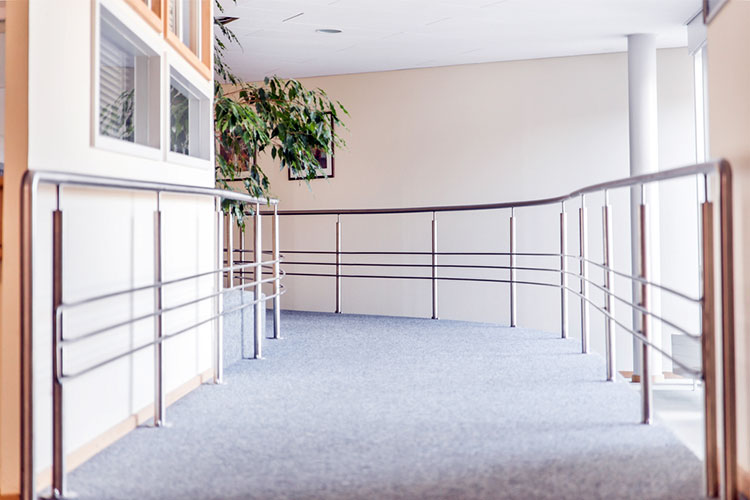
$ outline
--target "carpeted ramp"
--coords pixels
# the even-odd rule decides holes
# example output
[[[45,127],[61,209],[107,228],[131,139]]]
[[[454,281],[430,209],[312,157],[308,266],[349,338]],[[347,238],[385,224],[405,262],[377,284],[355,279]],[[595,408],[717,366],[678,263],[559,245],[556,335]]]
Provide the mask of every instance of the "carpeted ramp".
[[[296,312],[282,313],[283,341],[265,341],[263,361],[241,360],[226,367],[226,386],[203,386],[169,408],[170,429],[139,428],[70,474],[71,488],[83,499],[300,499],[701,499],[701,464],[666,428],[639,425],[639,395],[625,383],[604,383],[604,362],[598,355],[581,355],[576,340],[560,340],[556,334],[468,322]]]

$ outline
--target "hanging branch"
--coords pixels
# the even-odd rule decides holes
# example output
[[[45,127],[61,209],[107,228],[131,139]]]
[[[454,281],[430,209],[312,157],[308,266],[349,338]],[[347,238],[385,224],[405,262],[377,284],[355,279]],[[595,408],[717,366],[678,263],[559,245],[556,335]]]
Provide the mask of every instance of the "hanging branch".
[[[298,80],[280,78],[276,76],[265,78],[262,84],[245,83],[236,75],[225,61],[228,43],[240,45],[235,33],[215,18],[213,23],[216,27],[214,59],[215,81],[215,134],[217,146],[216,162],[217,182],[221,188],[230,189],[230,182],[241,180],[246,191],[254,197],[269,197],[270,181],[257,162],[260,155],[269,154],[274,161],[278,160],[281,170],[288,168],[298,177],[308,182],[316,177],[316,169],[320,167],[314,154],[316,150],[332,156],[336,147],[346,146],[344,141],[335,131],[345,126],[340,117],[349,113],[340,102],[331,100],[322,89],[307,90]],[[225,211],[233,213],[241,224],[244,207],[237,202],[225,202]],[[225,94],[223,84],[231,84],[234,88]],[[219,12],[225,12],[219,0],[214,1]]]

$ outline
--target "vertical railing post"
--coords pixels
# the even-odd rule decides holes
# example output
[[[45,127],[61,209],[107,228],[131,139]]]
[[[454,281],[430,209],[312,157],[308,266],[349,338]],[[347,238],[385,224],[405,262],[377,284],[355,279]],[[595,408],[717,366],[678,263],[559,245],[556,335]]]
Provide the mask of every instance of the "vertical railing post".
[[[52,498],[63,498],[66,492],[65,478],[66,472],[65,457],[63,383],[62,384],[63,370],[62,341],[63,337],[62,328],[62,318],[59,309],[63,302],[63,221],[62,212],[58,207],[53,213],[53,303],[52,314],[53,326],[52,349],[53,380],[52,401],[53,410],[52,421]],[[58,206],[59,204],[59,190],[58,192]]]
[[[281,288],[280,281],[280,234],[278,208],[278,204],[273,205],[272,233],[273,243],[272,254],[272,258],[274,262],[273,267],[273,292],[274,296],[273,301],[273,314],[274,318],[273,327],[273,339],[281,339],[280,326],[280,314],[281,310],[280,299],[280,292]]]
[[[255,263],[254,272],[255,283],[254,290],[254,298],[255,302],[254,307],[254,359],[262,359],[262,340],[264,333],[262,328],[265,311],[264,302],[262,299],[262,281],[263,277],[262,262],[263,258],[262,253],[262,232],[260,208],[260,204],[256,202],[254,216],[254,259]]]
[[[218,384],[223,383],[223,318],[222,314],[223,298],[222,290],[223,288],[223,274],[220,270],[224,268],[224,240],[222,236],[222,227],[224,214],[221,207],[221,199],[217,197],[215,200],[215,234],[216,256],[215,264],[217,267],[217,271],[214,275],[214,285],[216,296],[214,300],[214,313],[216,317],[214,324],[214,362],[213,383]]]
[[[336,290],[335,305],[335,313],[339,314],[342,313],[341,302],[341,254],[342,238],[341,215],[337,215],[335,230],[336,262],[335,270],[336,268],[335,286]]]
[[[432,227],[431,254],[431,273],[432,307],[432,319],[438,319],[438,284],[437,273],[438,257],[437,253],[438,247],[438,225],[436,213],[434,210],[432,213],[432,222],[431,229]]]
[[[645,340],[641,342],[641,371],[642,424],[650,424],[652,420],[652,388],[650,370],[651,366],[649,338],[650,328],[650,316],[643,311],[640,316],[641,318],[641,333]],[[648,311],[649,305],[649,287],[647,281],[649,275],[648,270],[649,261],[648,248],[648,215],[646,203],[641,203],[639,213],[640,222],[639,226],[640,234],[640,276],[643,280],[641,283],[641,299],[640,306],[644,311]]]
[[[163,368],[163,316],[161,312],[163,305],[163,290],[162,283],[163,279],[162,238],[162,214],[160,206],[161,193],[157,193],[157,203],[154,222],[154,279],[156,285],[154,289],[155,330],[154,359],[154,427],[160,427],[166,425],[166,404],[164,391]]]
[[[230,211],[225,218],[226,248],[226,264],[227,270],[225,286],[227,288],[232,288],[234,285],[234,273],[233,268],[234,264],[233,253],[234,240],[233,227],[233,217]]]
[[[604,298],[604,309],[610,316],[605,318],[605,343],[606,377],[607,381],[616,381],[616,348],[615,339],[616,327],[614,317],[614,301],[612,300],[614,293],[614,252],[612,219],[611,208],[608,191],[605,190],[604,198],[604,204],[602,208],[602,223],[604,276],[603,287],[605,289]]]
[[[588,353],[589,349],[589,329],[588,306],[587,300],[589,296],[589,284],[587,280],[587,271],[588,265],[586,261],[587,257],[587,213],[585,203],[585,198],[582,194],[581,199],[581,206],[579,209],[579,248],[580,266],[579,270],[580,276],[580,285],[579,289],[581,294],[581,345],[582,353]]]
[[[239,261],[240,263],[238,272],[239,276],[240,318],[241,356],[246,360],[245,349],[245,330],[246,332],[245,318],[247,310],[244,306],[246,298],[247,290],[245,286],[246,282],[247,273],[252,273],[251,268],[245,265],[249,262],[248,253],[245,251],[246,247],[246,221],[244,225],[238,228],[239,244]],[[233,254],[234,248],[229,251]]]
[[[567,215],[565,211],[565,201],[561,203],[560,223],[560,262],[561,310],[561,337],[565,340],[568,336],[568,317],[567,294],[568,281],[567,268]]]
[[[517,305],[516,301],[517,297],[516,276],[516,234],[515,209],[511,206],[511,214],[509,222],[509,227],[510,231],[509,252],[510,282],[510,327],[517,327],[516,318],[517,320]]]
[[[704,421],[705,443],[705,458],[706,496],[710,498],[719,497],[719,460],[717,414],[717,396],[718,392],[716,367],[715,310],[714,288],[713,205],[709,202],[701,203],[702,257],[702,276],[701,311],[702,369],[704,384],[704,401],[705,417]]]

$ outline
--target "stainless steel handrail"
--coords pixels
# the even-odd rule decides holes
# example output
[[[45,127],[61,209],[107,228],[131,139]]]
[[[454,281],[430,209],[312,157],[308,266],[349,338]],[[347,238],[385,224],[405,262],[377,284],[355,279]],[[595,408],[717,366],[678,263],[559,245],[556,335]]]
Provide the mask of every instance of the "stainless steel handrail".
[[[280,332],[280,297],[286,290],[280,282],[285,273],[279,266],[282,259],[278,247],[278,216],[273,217],[274,247],[272,259],[263,261],[259,251],[253,262],[234,264],[230,258],[225,266],[224,256],[234,252],[225,252],[221,226],[225,222],[231,231],[232,216],[225,217],[221,208],[221,200],[231,200],[254,205],[254,226],[256,234],[256,248],[261,247],[260,205],[272,206],[276,213],[278,200],[252,197],[241,193],[201,187],[92,176],[62,172],[28,171],[22,181],[21,240],[21,465],[21,500],[36,499],[36,467],[34,455],[33,380],[33,289],[34,275],[33,254],[39,215],[37,204],[39,186],[43,184],[56,186],[56,207],[53,211],[53,269],[52,278],[53,300],[51,313],[53,337],[52,418],[53,429],[51,498],[63,498],[66,494],[63,412],[63,386],[66,382],[150,347],[154,348],[155,373],[154,424],[159,427],[165,423],[165,402],[162,369],[162,345],[168,340],[210,323],[214,325],[213,349],[214,383],[221,383],[223,378],[222,345],[222,317],[254,306],[256,320],[254,325],[255,357],[260,357],[261,318],[264,303],[272,299],[274,306],[274,333]],[[62,249],[63,219],[60,207],[61,188],[69,186],[88,187],[106,190],[142,191],[154,194],[156,203],[155,220],[155,279],[150,284],[98,295],[70,302],[63,302]],[[161,273],[161,197],[163,193],[209,197],[215,199],[216,229],[216,269],[168,280],[163,279]],[[62,368],[63,351],[68,346],[150,318],[154,318],[155,336],[152,341],[131,348],[72,373],[67,372]],[[101,301],[150,290],[154,291],[155,305],[153,312],[109,325],[71,338],[63,334],[63,315],[72,310]],[[168,307],[162,307],[163,290],[170,285],[213,276],[215,291]],[[164,314],[208,300],[213,300],[215,313],[176,331],[163,333],[161,319]],[[254,290],[255,298],[236,307],[221,310],[221,299],[227,292]],[[236,271],[242,272],[246,269],[257,270],[254,279],[235,286],[233,277]],[[274,292],[265,296],[260,292],[263,284],[273,284]],[[264,279],[258,269],[269,268],[271,278]],[[223,288],[221,277],[226,274],[228,286]],[[231,233],[227,238],[233,251]]]
[[[708,162],[699,164],[605,182],[585,187],[562,196],[510,202],[484,204],[416,207],[406,208],[375,208],[353,209],[322,209],[300,210],[279,210],[278,214],[282,216],[300,215],[304,216],[313,215],[375,215],[467,211],[494,210],[558,204],[577,198],[583,195],[619,188],[635,186],[694,175],[715,173],[720,167],[721,162]]]
[[[531,200],[485,204],[388,208],[295,210],[273,210],[275,216],[335,216],[335,250],[282,249],[283,254],[333,256],[336,262],[286,261],[283,265],[295,267],[287,272],[287,276],[328,277],[336,279],[336,312],[341,312],[341,279],[383,279],[430,280],[432,284],[432,318],[437,318],[437,284],[442,281],[485,282],[509,284],[511,326],[515,326],[515,284],[554,287],[561,289],[561,337],[567,338],[567,292],[579,298],[581,303],[582,350],[587,353],[588,307],[592,307],[605,318],[606,333],[607,380],[614,380],[614,330],[616,325],[641,342],[644,374],[641,378],[642,389],[643,423],[651,422],[650,349],[659,352],[690,374],[703,377],[705,383],[706,443],[716,444],[715,449],[707,449],[707,494],[714,497],[718,491],[718,433],[716,404],[720,392],[726,403],[724,413],[724,465],[723,477],[726,492],[736,492],[736,422],[734,372],[734,341],[732,261],[732,202],[731,171],[727,161],[716,161],[591,185],[561,196]],[[646,225],[649,220],[645,202],[638,207],[640,232],[630,236],[639,242],[641,269],[639,273],[630,274],[615,270],[612,260],[612,225],[608,191],[620,188],[641,188],[648,184],[692,176],[713,177],[717,182],[719,227],[713,230],[713,203],[707,200],[702,204],[703,246],[701,254],[703,262],[702,292],[698,298],[653,280],[648,276],[646,262],[649,252]],[[431,214],[432,232],[431,251],[346,251],[341,248],[342,216],[384,215],[385,214]],[[506,252],[443,252],[437,250],[437,213],[498,210],[510,209],[511,248]],[[560,204],[560,252],[518,252],[514,245],[516,225],[513,210],[526,207],[550,206]],[[580,198],[582,207],[578,219],[578,230],[582,250],[588,245],[587,220],[584,199],[586,195],[604,192],[602,239],[605,254],[603,264],[588,258],[583,250],[579,255],[570,255],[566,249],[567,229],[565,203]],[[655,320],[702,343],[702,368],[698,370],[683,363],[650,339],[650,320]],[[658,289],[701,308],[701,334],[697,335],[652,310],[649,304],[651,289]],[[438,263],[438,256],[492,256],[509,257],[509,265],[500,266]],[[354,267],[431,269],[432,274],[423,276],[343,273],[342,267]],[[495,269],[509,271],[509,279],[470,277],[438,276],[437,270],[442,269]],[[431,263],[342,262],[342,256],[423,256],[431,258]],[[639,299],[630,302],[614,292],[614,275],[630,280]],[[560,283],[516,279],[515,271],[560,273]],[[559,269],[516,264],[516,257],[555,258],[559,260]],[[628,326],[615,318],[613,299],[634,311],[634,325]],[[712,320],[716,302],[712,295],[715,288],[720,291],[722,337],[717,337]],[[714,237],[721,243],[720,275],[716,278],[713,270],[713,249],[706,241]],[[710,355],[721,338],[723,374],[721,378]],[[604,272],[604,284],[600,285],[586,272],[589,264]],[[604,294],[604,306],[597,305],[589,295],[589,284]],[[297,267],[331,266],[336,270],[330,273],[304,272]],[[566,277],[572,276],[580,282],[580,291],[568,286]],[[579,271],[567,270],[567,259],[577,260]],[[715,278],[721,279],[721,288],[713,287]]]

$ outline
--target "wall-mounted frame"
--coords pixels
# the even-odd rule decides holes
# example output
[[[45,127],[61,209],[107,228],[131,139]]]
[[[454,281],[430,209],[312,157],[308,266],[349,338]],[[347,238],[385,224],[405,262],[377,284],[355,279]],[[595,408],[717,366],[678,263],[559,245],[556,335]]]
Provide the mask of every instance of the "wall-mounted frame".
[[[703,0],[703,18],[706,25],[710,23],[715,17],[728,0]]]
[[[315,169],[315,179],[324,178],[334,178],[334,154],[328,155],[323,151],[316,149],[314,153],[319,166],[319,167]],[[288,169],[288,180],[302,180],[307,178],[306,172],[300,173],[295,173],[290,169]]]
[[[315,170],[315,179],[326,178],[333,178],[335,173],[335,144],[333,141],[330,148],[332,153],[328,155],[323,151],[316,149],[314,154],[319,166]],[[307,171],[303,172],[294,172],[290,169],[288,169],[288,178],[290,181],[295,180],[303,180],[307,178]],[[334,123],[333,117],[331,117],[331,130],[333,134],[335,124]]]

